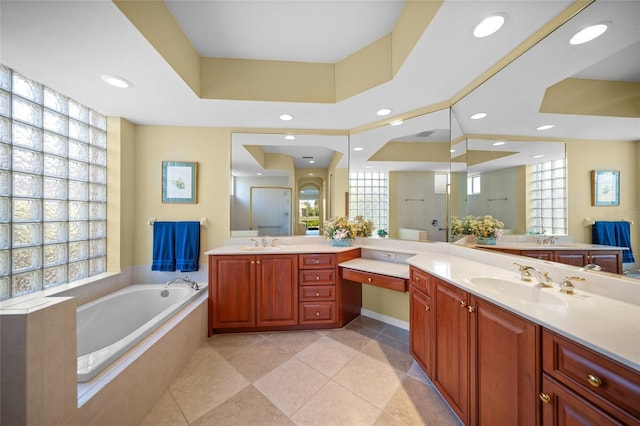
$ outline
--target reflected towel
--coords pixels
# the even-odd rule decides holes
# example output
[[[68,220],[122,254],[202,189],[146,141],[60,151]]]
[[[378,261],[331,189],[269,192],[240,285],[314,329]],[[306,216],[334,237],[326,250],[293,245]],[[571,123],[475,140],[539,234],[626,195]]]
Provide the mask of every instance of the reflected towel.
[[[160,222],[156,221],[153,225],[153,243],[152,270],[157,271],[176,271],[175,238],[175,222]]]
[[[198,271],[199,267],[200,243],[200,222],[185,222],[175,222],[175,229],[176,241],[175,246],[176,268],[182,272]]]
[[[596,221],[592,228],[592,243],[620,247],[626,247],[629,249],[623,251],[623,263],[631,263],[635,262],[631,246],[630,230],[630,226],[629,222],[623,221],[618,222],[602,221]]]

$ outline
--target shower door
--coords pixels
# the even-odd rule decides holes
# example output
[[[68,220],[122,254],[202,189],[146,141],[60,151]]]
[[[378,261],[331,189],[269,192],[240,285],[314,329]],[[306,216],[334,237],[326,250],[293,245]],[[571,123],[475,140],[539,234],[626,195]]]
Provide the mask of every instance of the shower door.
[[[250,229],[258,230],[258,236],[286,236],[291,235],[291,188],[279,187],[250,187]]]

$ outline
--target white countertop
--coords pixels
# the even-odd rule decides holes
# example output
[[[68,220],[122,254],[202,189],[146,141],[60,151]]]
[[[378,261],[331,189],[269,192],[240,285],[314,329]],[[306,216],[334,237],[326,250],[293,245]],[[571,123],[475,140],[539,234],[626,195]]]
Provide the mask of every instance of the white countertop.
[[[542,271],[549,272],[554,281],[553,288],[536,288],[534,284],[519,282],[520,274],[511,262],[522,261],[521,257],[502,254],[444,243],[422,243],[372,238],[356,240],[351,248],[334,247],[322,239],[302,239],[295,244],[283,245],[273,249],[250,248],[246,245],[229,245],[206,251],[206,255],[285,253],[337,253],[357,247],[368,250],[416,254],[407,258],[406,263],[387,262],[377,259],[360,258],[341,263],[341,266],[373,273],[408,278],[408,265],[413,265],[471,293],[580,343],[633,369],[640,372],[640,281],[585,270],[577,267],[527,258],[525,263]],[[531,291],[541,292],[540,296],[552,297],[558,304],[543,304],[528,302],[498,291],[494,288],[477,285],[470,281],[475,277],[490,277],[510,280],[518,285],[531,285]],[[575,294],[567,295],[559,292],[558,284],[562,276],[586,276],[586,281],[574,281]],[[548,250],[550,246],[541,247],[534,244],[536,248]],[[588,244],[580,244],[582,250],[585,246],[600,247]],[[551,246],[553,250],[565,248],[560,246]],[[515,243],[519,248],[526,244]]]
[[[525,250],[603,250],[628,250],[628,248],[624,247],[601,245],[585,243],[562,243],[542,245],[538,245],[537,243],[529,242],[504,242],[500,241],[495,245],[483,245],[475,244],[474,247],[479,248],[492,249]]]

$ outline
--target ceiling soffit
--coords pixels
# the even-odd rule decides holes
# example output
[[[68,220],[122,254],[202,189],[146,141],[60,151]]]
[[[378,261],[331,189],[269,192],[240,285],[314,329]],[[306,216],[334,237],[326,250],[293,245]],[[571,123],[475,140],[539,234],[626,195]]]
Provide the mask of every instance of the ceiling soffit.
[[[291,102],[336,103],[392,80],[444,1],[407,1],[403,10],[392,32],[336,63],[321,63],[200,57],[164,2],[159,0],[133,2],[121,0],[112,1],[199,98],[206,99],[246,100]]]

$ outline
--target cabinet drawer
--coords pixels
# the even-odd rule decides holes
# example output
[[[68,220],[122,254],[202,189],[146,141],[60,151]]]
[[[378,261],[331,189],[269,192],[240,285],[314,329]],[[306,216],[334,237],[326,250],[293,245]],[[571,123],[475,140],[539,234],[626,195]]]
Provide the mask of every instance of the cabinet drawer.
[[[322,269],[335,268],[335,256],[332,254],[300,254],[299,257],[299,269]]]
[[[411,266],[410,271],[410,284],[424,292],[427,296],[432,297],[433,295],[433,282],[429,274]]]
[[[324,286],[308,286],[300,287],[299,291],[299,295],[300,301],[330,301],[335,300],[335,286],[326,285]]]
[[[336,314],[336,302],[305,302],[300,303],[299,312],[300,318],[299,324],[319,323],[331,323],[335,322]]]
[[[304,286],[305,285],[320,285],[335,284],[335,269],[326,269],[324,270],[301,270],[300,275],[299,284]]]
[[[400,278],[383,275],[360,271],[357,271],[349,269],[342,269],[342,278],[347,280],[376,286],[388,289],[402,292],[406,292],[406,281],[404,278]]]
[[[587,348],[548,331],[544,329],[543,336],[543,371],[584,397],[599,405],[603,404],[602,399],[620,408],[636,417],[640,417],[640,375],[625,366],[598,354]]]

